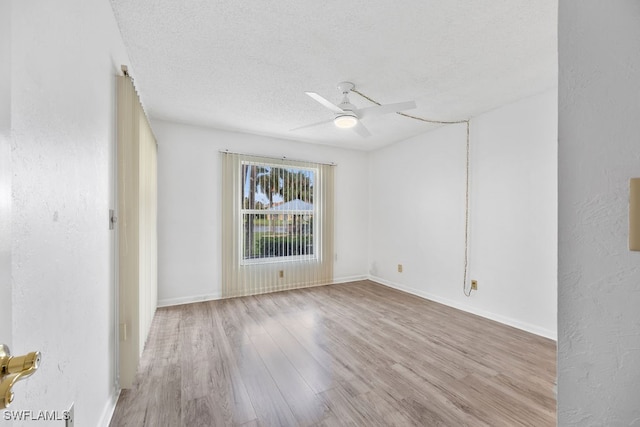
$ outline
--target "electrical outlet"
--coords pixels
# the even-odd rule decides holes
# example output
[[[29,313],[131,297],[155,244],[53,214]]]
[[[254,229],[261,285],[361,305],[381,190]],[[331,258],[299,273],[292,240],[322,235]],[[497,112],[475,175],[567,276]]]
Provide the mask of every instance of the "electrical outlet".
[[[75,418],[74,411],[74,403],[72,403],[69,409],[66,414],[65,421],[65,427],[74,427],[74,422]]]
[[[279,270],[279,278],[284,278],[284,270]]]
[[[477,290],[478,288],[478,281],[476,280],[471,280],[471,290]]]
[[[402,273],[403,271],[403,266],[402,264],[398,264],[397,269],[398,272]]]

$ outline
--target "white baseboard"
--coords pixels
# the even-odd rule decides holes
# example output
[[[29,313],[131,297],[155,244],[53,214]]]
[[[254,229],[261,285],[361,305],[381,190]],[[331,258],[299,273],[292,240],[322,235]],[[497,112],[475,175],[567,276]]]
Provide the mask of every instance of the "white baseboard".
[[[221,293],[216,293],[214,294],[209,294],[193,296],[189,296],[176,298],[171,298],[159,300],[157,306],[162,307],[172,306],[205,301],[216,300],[221,299]]]
[[[374,276],[369,276],[368,279],[377,283],[412,294],[420,297],[467,312],[510,326],[547,338],[557,341],[557,332],[515,319],[477,308],[470,305],[464,304],[426,292],[393,282]]]
[[[120,395],[120,390],[114,392],[107,403],[106,402],[105,408],[103,411],[102,416],[99,422],[98,426],[103,427],[109,427],[112,418]]]
[[[331,284],[340,284],[344,283],[355,282],[369,279],[366,275],[359,275],[357,276],[349,276],[340,278],[336,278],[335,277]]]
[[[383,285],[396,289],[439,303],[495,321],[541,336],[557,341],[557,332],[515,319],[477,308],[471,305],[465,304],[426,292],[393,282],[374,276],[358,275],[356,276],[347,276],[333,279],[332,284],[339,284],[359,281],[368,279]],[[220,293],[164,299],[158,301],[158,307],[164,307],[191,303],[221,299],[222,297]]]
[[[210,294],[172,298],[162,299],[158,300],[157,307],[163,307],[172,306],[205,301],[218,300],[222,298],[221,293],[213,293],[215,294]],[[350,276],[334,279],[331,284],[336,284],[352,282],[364,280],[368,278],[366,275],[359,275],[357,276]]]

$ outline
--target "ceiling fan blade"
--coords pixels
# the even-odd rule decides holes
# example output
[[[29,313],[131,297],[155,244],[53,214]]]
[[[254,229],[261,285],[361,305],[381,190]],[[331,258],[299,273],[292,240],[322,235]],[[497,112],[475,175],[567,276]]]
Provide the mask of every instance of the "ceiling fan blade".
[[[355,127],[351,128],[362,137],[365,138],[371,135],[371,134],[367,128],[359,121],[358,122]]]
[[[416,105],[415,101],[410,101],[406,102],[396,103],[369,107],[357,110],[358,117],[365,118],[372,117],[390,113],[393,113],[416,108]]]
[[[327,108],[336,113],[341,113],[344,111],[339,107],[318,94],[313,92],[305,92],[308,96],[312,98]]]
[[[333,122],[334,118],[326,120],[319,122],[317,122],[312,124],[306,125],[299,127],[288,130],[290,131],[294,131],[311,127],[317,126],[328,123]]]

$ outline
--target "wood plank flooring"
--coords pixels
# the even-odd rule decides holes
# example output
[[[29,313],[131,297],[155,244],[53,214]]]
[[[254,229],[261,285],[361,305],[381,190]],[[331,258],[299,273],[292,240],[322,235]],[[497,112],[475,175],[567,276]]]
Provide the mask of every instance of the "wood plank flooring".
[[[556,342],[367,281],[254,296],[199,303],[158,309],[133,388],[122,392],[110,425],[115,426],[413,426],[556,426],[556,406],[554,386],[556,374]]]

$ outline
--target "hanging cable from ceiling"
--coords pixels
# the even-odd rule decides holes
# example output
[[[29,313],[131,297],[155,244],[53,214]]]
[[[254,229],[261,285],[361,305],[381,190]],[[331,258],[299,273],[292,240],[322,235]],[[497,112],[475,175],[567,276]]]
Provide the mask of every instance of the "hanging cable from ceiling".
[[[403,112],[396,112],[396,114],[412,119],[428,123],[448,125],[451,124],[466,124],[466,151],[465,174],[465,215],[464,238],[464,262],[463,285],[463,292],[465,296],[470,297],[472,291],[471,287],[467,287],[468,275],[469,243],[469,217],[470,209],[469,205],[470,187],[470,119],[454,121],[434,120],[411,115]],[[372,103],[378,105],[382,105],[373,99],[352,87],[351,92],[355,93]]]
[[[469,244],[469,213],[470,173],[470,120],[466,120],[466,155],[465,178],[465,208],[464,251],[464,266],[463,289],[464,296],[470,297],[472,289],[470,286],[467,293],[468,258]]]

